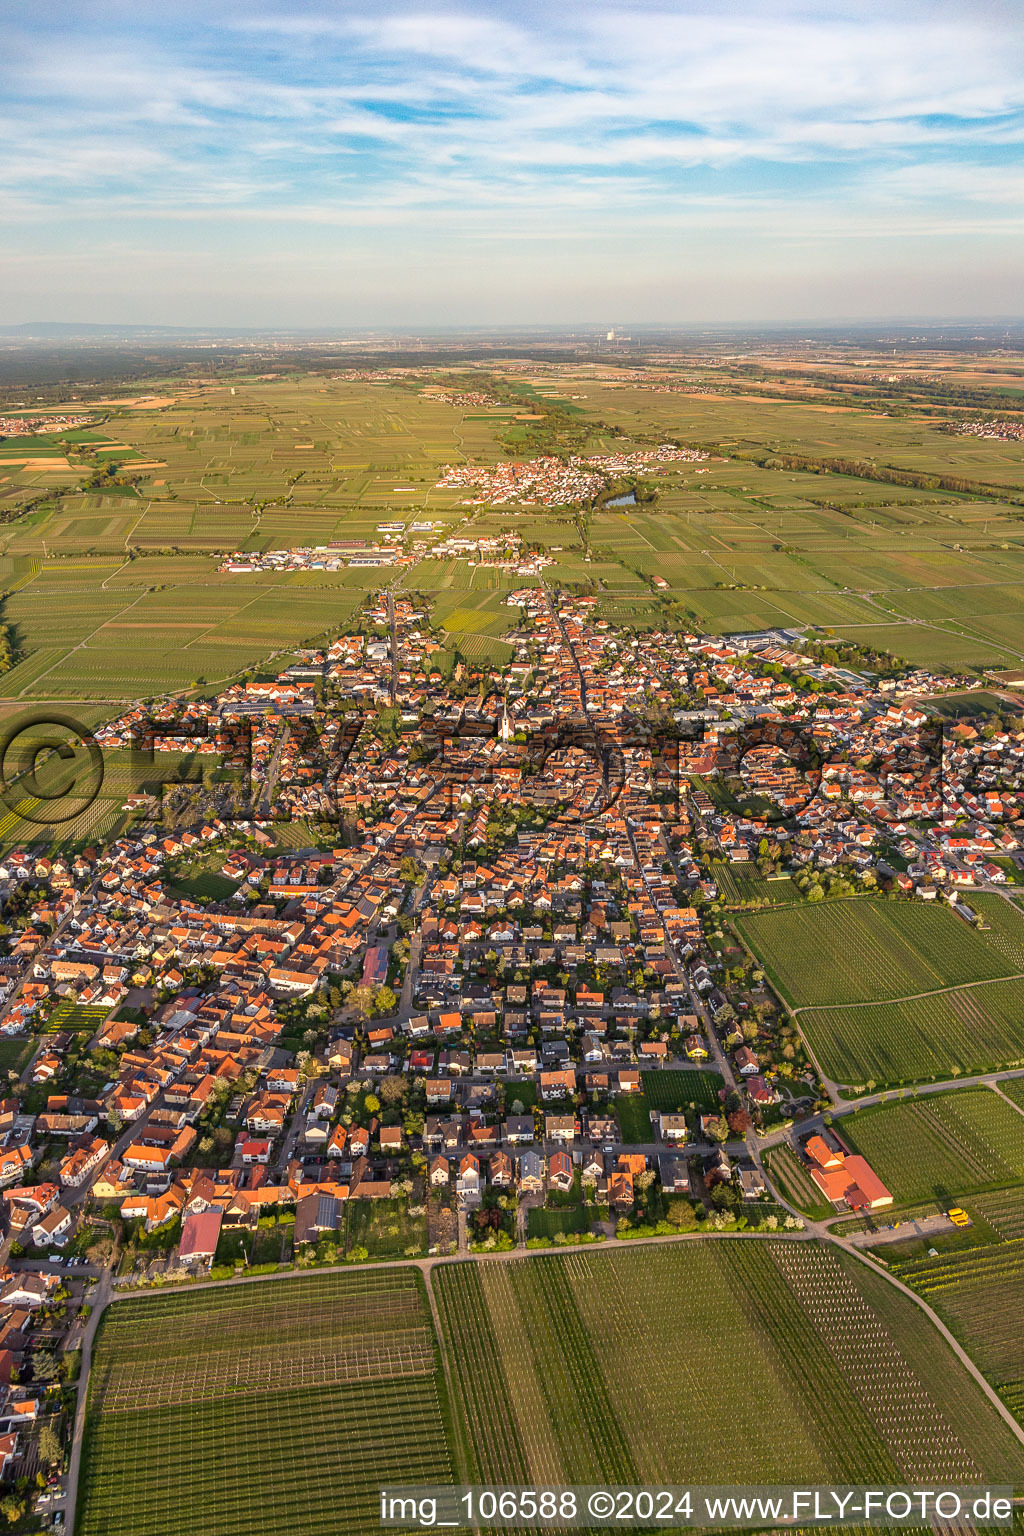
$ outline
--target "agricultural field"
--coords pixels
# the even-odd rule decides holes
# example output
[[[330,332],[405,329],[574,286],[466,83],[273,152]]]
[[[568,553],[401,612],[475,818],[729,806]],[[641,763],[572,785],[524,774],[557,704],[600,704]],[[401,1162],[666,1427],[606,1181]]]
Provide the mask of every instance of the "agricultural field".
[[[34,1039],[15,1037],[0,1037],[0,1073],[5,1074],[12,1071],[19,1074],[27,1064],[32,1054],[35,1044]]]
[[[800,1161],[790,1147],[783,1145],[770,1148],[765,1155],[766,1166],[777,1191],[792,1205],[813,1220],[823,1220],[835,1214],[834,1209],[824,1198],[822,1192],[811,1177],[805,1164]]]
[[[799,1024],[826,1077],[859,1087],[871,1081],[888,1084],[993,1068],[1024,1060],[1024,914],[999,896],[971,898],[988,927],[981,930],[969,926],[944,905],[860,899],[808,905],[734,916],[734,927],[763,965],[774,988],[797,1015]]]
[[[724,1083],[718,1073],[701,1070],[652,1070],[642,1072],[643,1097],[649,1110],[672,1112],[686,1110],[692,1103],[698,1111],[709,1112],[718,1110],[720,1106],[719,1093]]]
[[[439,1267],[433,1277],[457,1413],[464,1416],[472,1479],[551,1484],[600,1481],[784,1482],[939,1477],[1018,1476],[1024,1452],[926,1318],[883,1279],[856,1260],[814,1243],[727,1239],[618,1252],[587,1249],[560,1256]]]
[[[100,405],[90,429],[0,441],[0,499],[13,516],[0,528],[0,578],[17,651],[3,694],[14,699],[119,700],[213,683],[346,625],[365,594],[388,580],[456,599],[442,619],[469,660],[499,666],[509,658],[494,611],[477,612],[476,597],[496,573],[461,561],[425,561],[393,577],[375,569],[223,576],[216,569],[223,554],[376,537],[378,521],[429,519],[445,530],[517,526],[525,539],[551,552],[564,579],[593,586],[601,615],[627,626],[663,624],[668,607],[713,634],[773,625],[818,625],[918,661],[957,669],[1020,665],[1024,559],[1017,508],[998,499],[1024,482],[1014,445],[942,434],[931,420],[906,420],[794,398],[773,400],[734,382],[727,394],[662,395],[566,365],[552,379],[512,377],[530,416],[547,401],[568,413],[587,453],[647,446],[663,437],[722,445],[700,471],[687,463],[650,478],[655,500],[632,508],[602,508],[585,522],[560,508],[467,509],[460,491],[436,486],[443,464],[489,464],[526,453],[529,428],[513,406],[478,407],[447,404],[429,393],[435,374],[359,380],[312,374],[187,383]],[[797,451],[976,476],[990,488],[985,501],[839,474],[769,467],[741,457],[781,440]],[[542,418],[535,452],[563,447]]]
[[[107,1006],[86,1006],[62,1000],[50,1015],[45,1027],[46,1033],[55,1033],[67,1031],[92,1034],[111,1011]]]
[[[93,1360],[79,1504],[80,1536],[103,1536],[116,1526],[137,1536],[175,1531],[180,1536],[235,1536],[239,1530],[274,1536],[282,1530],[364,1533],[374,1524],[380,1487],[390,1481],[446,1482],[453,1479],[434,1336],[423,1285],[416,1269],[404,1268],[306,1277],[115,1303],[104,1317]],[[310,1454],[315,1445],[315,1475],[311,1475]]]
[[[961,1196],[987,1188],[1020,1185],[1024,1177],[1024,1115],[989,1088],[971,1088],[876,1105],[836,1119],[835,1130],[851,1149],[864,1155],[900,1205],[931,1198],[947,1206]]]
[[[933,1258],[925,1257],[897,1265],[898,1276],[922,1295],[938,1313],[965,1348],[1019,1421],[1024,1411],[1024,1335],[1020,1323],[1024,1299],[1024,1236],[1018,1235],[1002,1243]]]
[[[754,864],[713,861],[710,867],[711,877],[717,885],[722,898],[727,905],[760,902],[773,905],[802,900],[799,890],[789,876],[770,879],[762,876]]]

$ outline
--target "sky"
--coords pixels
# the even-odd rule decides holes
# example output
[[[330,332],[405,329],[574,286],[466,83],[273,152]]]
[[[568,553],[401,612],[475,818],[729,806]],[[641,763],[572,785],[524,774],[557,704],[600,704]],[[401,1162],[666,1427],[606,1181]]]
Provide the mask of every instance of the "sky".
[[[701,323],[1021,316],[1024,206],[1024,9],[1019,0],[850,0],[797,4],[787,0],[586,1],[431,0],[429,7],[394,0],[102,1],[47,7],[0,0],[0,325],[36,320],[213,326],[432,328],[463,325]]]

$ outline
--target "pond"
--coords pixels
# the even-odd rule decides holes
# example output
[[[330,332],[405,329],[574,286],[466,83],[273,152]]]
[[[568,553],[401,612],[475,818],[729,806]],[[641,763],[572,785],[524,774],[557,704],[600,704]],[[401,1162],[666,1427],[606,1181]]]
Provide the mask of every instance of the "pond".
[[[612,499],[605,503],[605,507],[613,507],[629,505],[637,505],[635,492],[632,491],[624,495]]]

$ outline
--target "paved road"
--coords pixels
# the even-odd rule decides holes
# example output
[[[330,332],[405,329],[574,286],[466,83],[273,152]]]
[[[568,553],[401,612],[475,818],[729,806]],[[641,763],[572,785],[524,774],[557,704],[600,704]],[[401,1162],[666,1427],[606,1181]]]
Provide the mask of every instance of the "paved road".
[[[720,1241],[802,1241],[823,1240],[844,1251],[902,1293],[927,1316],[1020,1443],[1024,1444],[1024,1432],[1000,1398],[931,1306],[895,1276],[875,1264],[851,1242],[808,1225],[807,1230],[766,1235],[754,1233],[696,1233],[633,1239],[628,1246],[650,1246],[674,1243]],[[100,1319],[107,1306],[127,1299],[144,1297],[146,1292],[128,1291],[119,1295],[112,1295],[109,1272],[100,1283],[83,1339],[81,1368],[68,1485],[66,1531],[73,1536],[92,1349]],[[476,1255],[385,1261],[360,1268],[386,1269],[414,1265],[423,1273],[437,1336],[443,1337],[431,1281],[434,1268],[454,1262],[501,1263],[555,1254],[564,1256],[566,1249],[552,1245],[548,1248]],[[309,1271],[297,1270],[282,1274],[251,1276],[214,1282],[160,1287],[159,1294],[278,1282],[309,1275]],[[324,1272],[352,1272],[348,1265],[325,1267]]]
[[[101,1318],[111,1298],[112,1280],[110,1271],[104,1271],[92,1302],[92,1312],[86,1324],[81,1343],[81,1356],[75,1416],[69,1468],[66,1483],[67,1491],[65,1503],[65,1529],[69,1536],[74,1536],[82,1448],[84,1436],[88,1390],[93,1346]]]
[[[829,1111],[830,1119],[834,1121],[864,1108],[884,1102],[911,1102],[915,1099],[966,1087],[986,1086],[999,1092],[998,1084],[1003,1081],[1024,1077],[1024,1068],[1014,1068],[984,1074],[948,1079],[933,1083],[919,1084],[912,1088],[880,1090],[853,1100],[840,1102]],[[820,1131],[825,1124],[824,1116],[820,1113],[800,1121],[799,1130],[801,1135]],[[789,1139],[789,1131],[780,1129],[759,1138],[759,1147],[764,1150]]]

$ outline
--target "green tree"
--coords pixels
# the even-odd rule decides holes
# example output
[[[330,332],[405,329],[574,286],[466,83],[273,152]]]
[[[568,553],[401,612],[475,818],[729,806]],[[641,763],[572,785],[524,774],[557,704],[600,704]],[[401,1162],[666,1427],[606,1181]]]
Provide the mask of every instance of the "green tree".
[[[44,1424],[40,1431],[38,1439],[38,1449],[40,1458],[50,1466],[63,1460],[63,1448],[58,1435],[50,1424]]]

